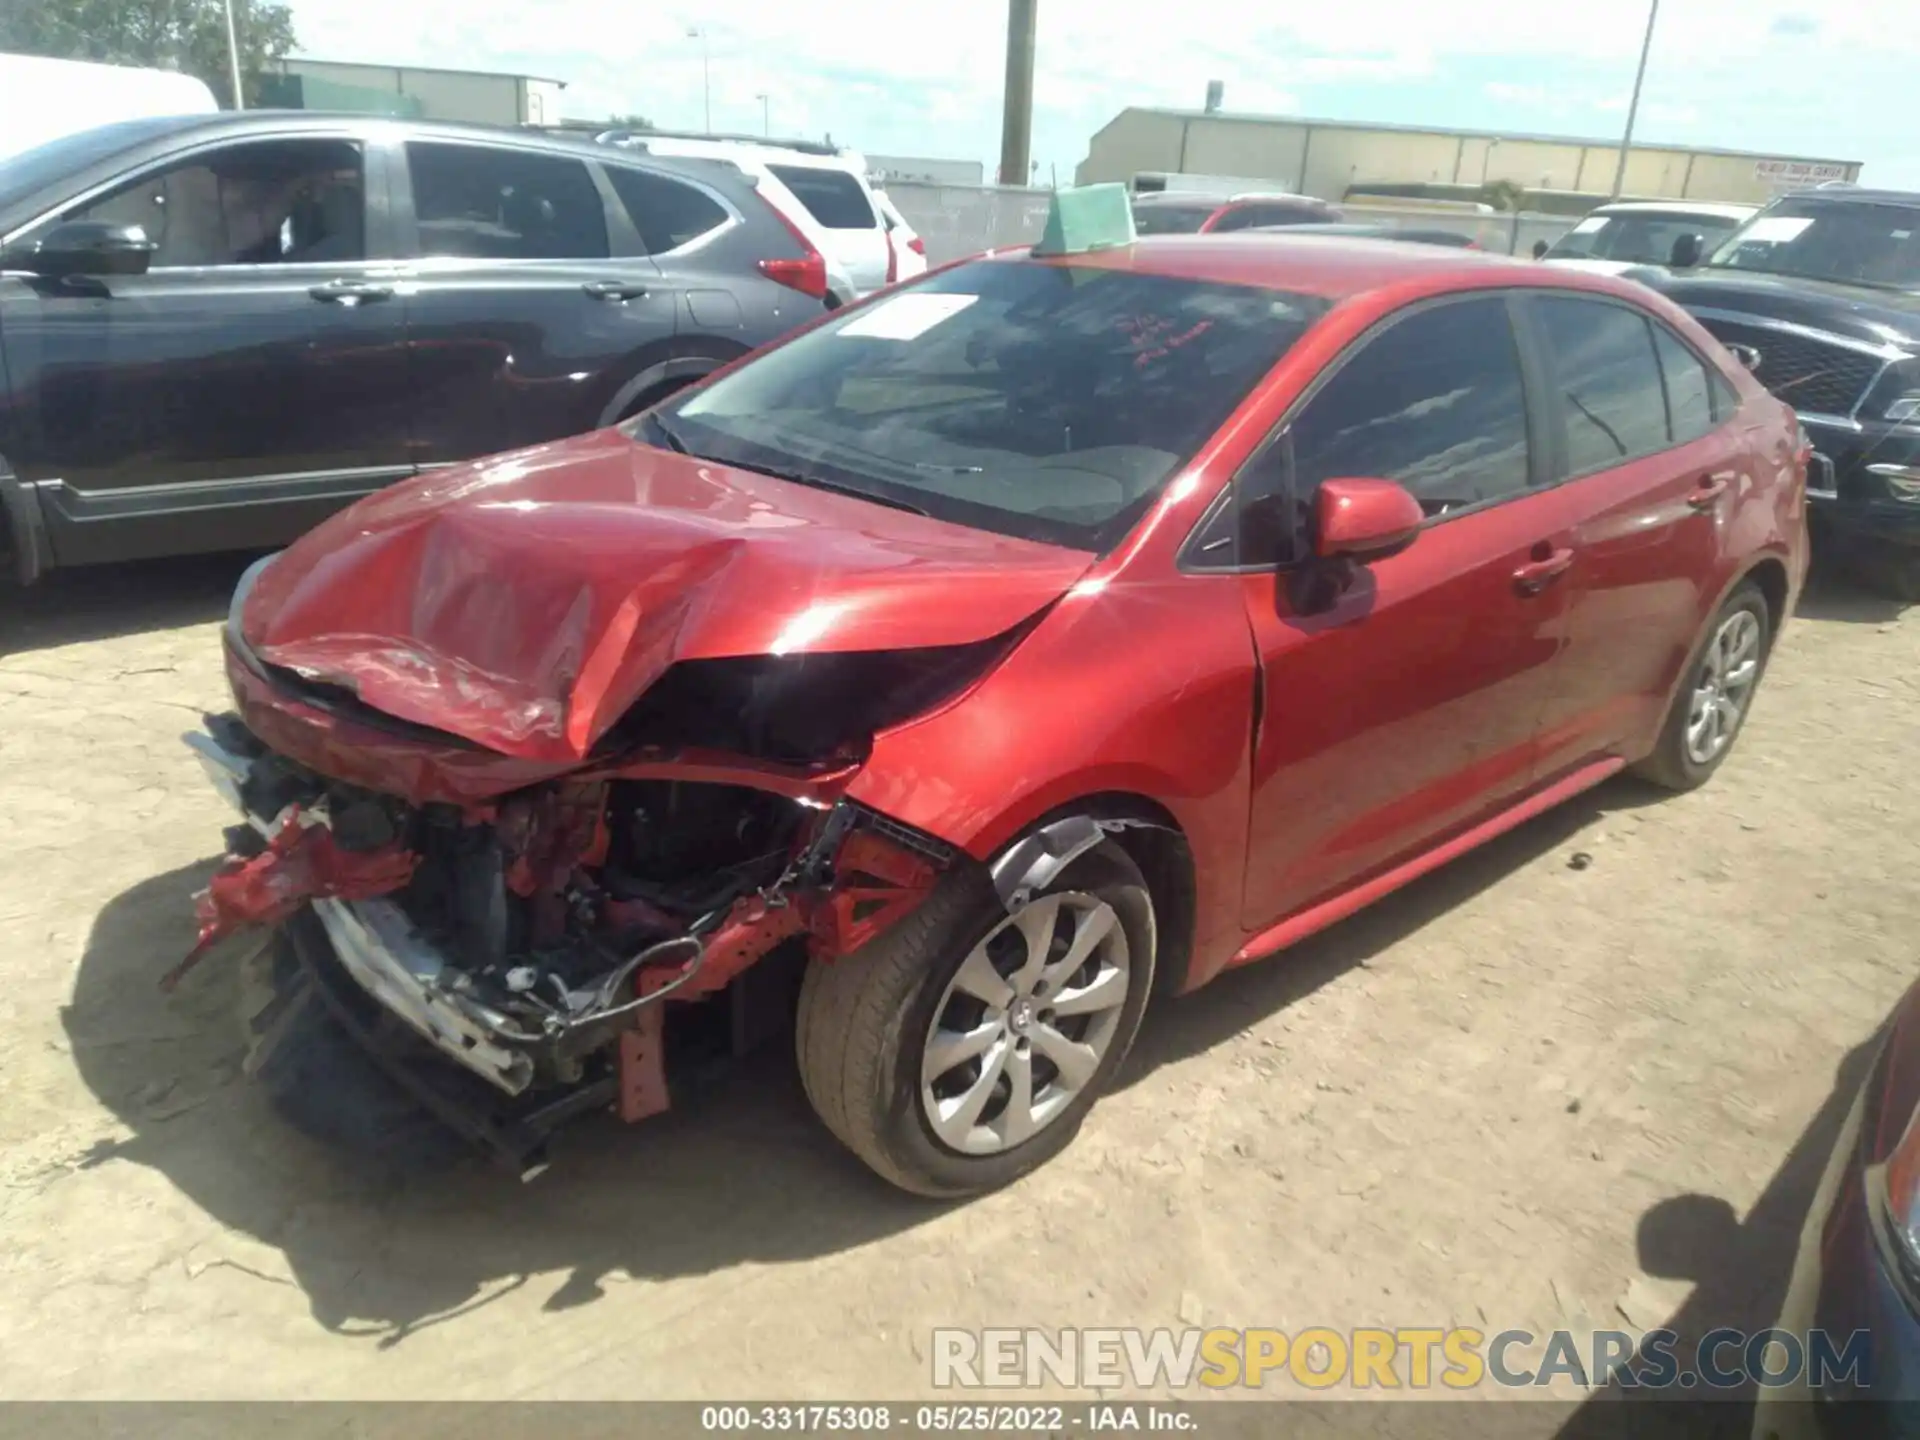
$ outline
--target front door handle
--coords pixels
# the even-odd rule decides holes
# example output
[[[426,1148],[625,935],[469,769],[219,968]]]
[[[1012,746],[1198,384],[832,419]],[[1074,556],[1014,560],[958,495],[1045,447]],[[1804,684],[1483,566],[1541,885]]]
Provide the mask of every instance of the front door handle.
[[[1513,582],[1522,595],[1537,595],[1567,571],[1573,563],[1574,553],[1571,548],[1550,549],[1544,557],[1521,566],[1513,573]],[[1548,547],[1536,547],[1536,553]]]
[[[1687,497],[1687,504],[1694,509],[1703,511],[1711,509],[1728,488],[1728,481],[1723,477],[1706,477]]]
[[[320,302],[352,305],[364,302],[373,302],[391,298],[394,292],[393,285],[375,282],[346,279],[339,279],[310,287],[308,292],[311,298]]]
[[[646,286],[637,282],[615,281],[594,281],[583,284],[582,289],[588,295],[597,299],[623,302],[647,297],[650,292]]]

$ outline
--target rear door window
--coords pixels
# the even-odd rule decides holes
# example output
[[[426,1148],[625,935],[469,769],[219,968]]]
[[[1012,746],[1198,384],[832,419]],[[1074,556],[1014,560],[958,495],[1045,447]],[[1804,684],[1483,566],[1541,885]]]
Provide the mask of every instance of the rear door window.
[[[677,250],[722,226],[731,218],[719,203],[693,186],[646,171],[618,166],[607,166],[606,174],[650,256]]]
[[[1664,449],[1670,444],[1665,393],[1649,320],[1633,309],[1603,301],[1558,297],[1536,300],[1536,311],[1549,352],[1550,368],[1564,423],[1568,474],[1578,475],[1609,467]]]
[[[1687,443],[1710,432],[1716,423],[1715,406],[1707,367],[1692,350],[1663,325],[1656,323],[1652,327],[1657,355],[1666,391],[1671,439],[1676,444]]]
[[[795,196],[820,225],[831,230],[872,230],[878,228],[878,221],[862,185],[852,174],[834,169],[775,164],[767,167]]]
[[[600,259],[609,255],[605,212],[599,192],[584,162],[567,157],[498,147],[436,142],[406,143],[421,255],[509,260]]]
[[[1380,478],[1396,481],[1411,492],[1430,516],[1520,493],[1528,488],[1531,471],[1527,410],[1519,356],[1506,301],[1494,296],[1438,305],[1412,313],[1366,343],[1307,404],[1292,425],[1298,493],[1305,498],[1327,479]]]

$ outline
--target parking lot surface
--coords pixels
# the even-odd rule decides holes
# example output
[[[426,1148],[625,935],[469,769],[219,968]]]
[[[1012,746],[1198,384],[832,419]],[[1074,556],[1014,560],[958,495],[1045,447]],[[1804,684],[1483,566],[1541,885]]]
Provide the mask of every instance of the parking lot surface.
[[[230,957],[214,956],[169,999],[155,981],[192,943],[190,904],[230,821],[176,737],[223,700],[216,630],[238,563],[198,561],[67,576],[0,602],[0,1077],[0,1393],[15,1397],[900,1398],[928,1391],[933,1326],[1474,1326],[1555,1329],[1766,1324],[1778,1302],[1805,1206],[1878,1022],[1916,974],[1920,931],[1920,616],[1825,581],[1785,633],[1740,748],[1711,786],[1677,799],[1620,780],[1512,834],[1282,957],[1151,1013],[1126,1075],[1062,1159],[1011,1189],[967,1205],[936,1207],[890,1190],[817,1127],[780,1046],[666,1118],[632,1130],[593,1120],[562,1137],[551,1171],[526,1187],[476,1164],[375,1169],[317,1148],[284,1128],[241,1076]]]

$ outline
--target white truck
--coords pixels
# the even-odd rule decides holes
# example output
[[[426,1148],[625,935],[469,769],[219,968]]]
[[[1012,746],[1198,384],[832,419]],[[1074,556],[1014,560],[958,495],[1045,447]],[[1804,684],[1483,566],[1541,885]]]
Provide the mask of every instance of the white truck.
[[[191,76],[171,71],[0,53],[0,161],[64,136],[116,121],[217,111],[219,106],[207,84]]]

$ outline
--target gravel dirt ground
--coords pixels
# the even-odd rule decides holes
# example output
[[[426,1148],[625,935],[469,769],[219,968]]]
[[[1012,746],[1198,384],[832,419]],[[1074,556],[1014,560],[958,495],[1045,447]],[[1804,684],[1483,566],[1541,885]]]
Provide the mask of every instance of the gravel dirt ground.
[[[1003,1194],[944,1209],[894,1194],[830,1141],[808,1113],[787,1051],[774,1046],[689,1107],[635,1131],[593,1120],[564,1136],[551,1171],[528,1187],[473,1165],[379,1174],[302,1141],[239,1076],[230,962],[209,961],[169,1000],[154,982],[191,942],[188,894],[204,881],[228,819],[176,737],[223,697],[215,630],[238,564],[197,562],[60,576],[0,611],[0,917],[8,984],[0,992],[0,1395],[47,1397],[471,1398],[908,1397],[928,1391],[931,1326],[1602,1326],[1764,1324],[1781,1291],[1808,1196],[1877,1024],[1916,972],[1920,860],[1912,777],[1920,773],[1920,615],[1832,585],[1816,587],[1783,639],[1740,749],[1708,789],[1677,799],[1615,781],[1279,958],[1153,1013],[1123,1081],[1061,1160]]]

